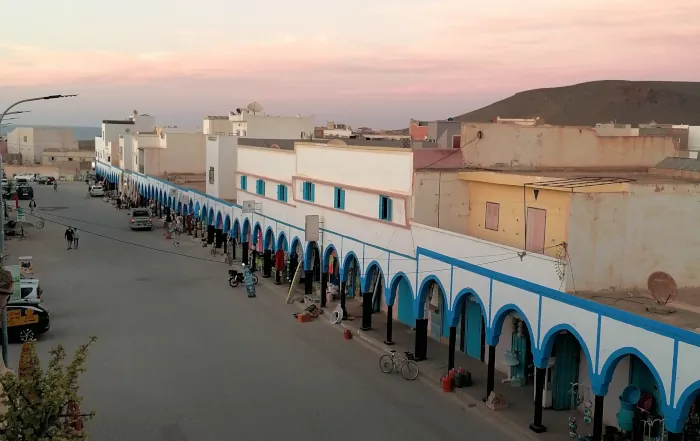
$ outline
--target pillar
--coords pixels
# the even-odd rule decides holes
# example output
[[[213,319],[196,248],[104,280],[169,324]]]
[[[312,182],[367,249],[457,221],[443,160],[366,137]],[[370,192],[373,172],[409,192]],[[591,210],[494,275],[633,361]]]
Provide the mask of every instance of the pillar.
[[[347,282],[343,281],[341,281],[340,290],[340,306],[342,310],[343,314],[343,319],[347,319],[346,298],[346,294]]]
[[[604,400],[604,396],[595,395],[594,404],[593,427],[593,441],[602,441],[603,431],[603,416]]]
[[[360,330],[367,331],[371,329],[371,322],[373,310],[372,300],[373,298],[373,293],[371,292],[361,294],[363,298],[362,317],[362,322]]]
[[[536,433],[543,433],[548,429],[542,425],[543,399],[543,390],[546,377],[546,369],[537,367],[535,374],[535,381],[534,418],[533,423],[529,426],[532,431]]]
[[[242,242],[242,263],[248,265],[249,249],[248,243],[244,242],[243,244]]]
[[[681,433],[668,432],[668,436],[667,440],[670,441],[682,441],[683,437],[683,434]]]
[[[232,258],[234,261],[237,257],[237,241],[235,238],[231,241],[232,253]]]
[[[488,348],[487,380],[486,395],[484,399],[485,402],[494,390],[495,376],[495,353],[496,345],[489,345]]]
[[[415,328],[416,328],[415,341],[415,357],[417,361],[421,361],[427,359],[427,349],[428,327],[428,319],[420,318],[421,319],[416,319],[416,323]]]
[[[263,278],[267,278],[271,277],[272,269],[272,251],[268,249],[264,251],[263,262]]]
[[[393,304],[387,306],[387,317],[386,340],[383,342],[387,345],[394,345],[393,338]]]
[[[208,225],[206,228],[207,233],[206,240],[207,244],[210,245],[214,244],[215,247],[215,229],[213,225]]]
[[[279,285],[279,284],[283,283],[281,282],[282,274],[283,270],[277,270],[276,268],[275,275],[275,284]]]
[[[309,295],[313,294],[313,270],[305,270],[304,273],[304,291],[305,295]]]
[[[329,274],[327,272],[323,272],[321,276],[321,307],[326,307],[327,305],[327,286],[329,278]]]
[[[455,356],[456,336],[457,332],[455,326],[451,326],[449,332],[448,360],[448,371],[454,369],[455,365]]]

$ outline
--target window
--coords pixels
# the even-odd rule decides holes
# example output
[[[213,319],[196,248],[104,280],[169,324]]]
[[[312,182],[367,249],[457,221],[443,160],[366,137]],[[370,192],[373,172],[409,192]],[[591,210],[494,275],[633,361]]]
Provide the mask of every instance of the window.
[[[544,253],[545,243],[546,219],[546,210],[542,209],[527,207],[526,228],[526,250],[531,252]]]
[[[236,136],[240,136],[240,129],[237,129],[236,132]]]
[[[51,159],[51,161],[54,161],[55,159],[56,158],[52,156]]]
[[[341,188],[336,187],[334,190],[334,208],[342,210],[344,210],[345,206],[345,190]]]
[[[315,186],[313,183],[309,182],[303,182],[302,187],[302,194],[303,200],[310,202],[314,202],[315,190]]]
[[[256,194],[264,196],[265,194],[265,181],[260,179],[259,178],[256,182]]]
[[[28,137],[26,136],[23,137],[23,142],[28,142]]]
[[[283,202],[287,202],[287,186],[283,184],[278,184],[277,193],[277,197],[278,201]]]
[[[209,167],[209,172],[208,176],[209,182],[210,184],[214,184],[214,174],[215,172],[214,167]]]
[[[68,161],[73,161],[74,159],[72,157],[68,157]]]
[[[247,190],[247,176],[240,176],[240,186],[241,190]]]
[[[379,196],[379,213],[378,215],[380,220],[391,221],[391,210],[392,202],[390,198],[385,196]]]
[[[452,138],[452,148],[458,149],[461,148],[461,135],[454,135]]]
[[[499,222],[500,204],[491,202],[486,202],[485,224],[485,228],[491,230],[498,231],[499,227]]]

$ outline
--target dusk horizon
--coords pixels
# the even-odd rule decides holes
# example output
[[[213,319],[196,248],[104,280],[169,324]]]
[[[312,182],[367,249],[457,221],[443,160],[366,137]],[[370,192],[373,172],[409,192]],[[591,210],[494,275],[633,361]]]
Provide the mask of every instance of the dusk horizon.
[[[24,124],[95,126],[104,118],[124,118],[136,110],[156,116],[158,125],[200,126],[204,115],[223,115],[254,100],[262,104],[268,113],[280,115],[315,114],[318,124],[328,119],[352,125],[389,129],[407,128],[409,118],[434,119],[460,115],[525,90],[563,86],[598,80],[696,81],[700,55],[693,47],[700,38],[700,27],[686,18],[700,14],[700,2],[677,0],[662,9],[647,1],[590,2],[562,7],[552,0],[539,0],[523,11],[511,0],[497,6],[451,0],[370,3],[365,0],[329,8],[316,0],[306,0],[294,7],[282,2],[256,9],[249,5],[236,6],[217,0],[208,8],[173,8],[171,2],[156,0],[147,3],[125,0],[118,13],[86,0],[76,0],[69,10],[59,4],[45,4],[44,13],[29,25],[19,18],[31,13],[30,5],[15,3],[5,6],[6,25],[0,32],[0,56],[5,62],[0,74],[0,96],[8,103],[25,97],[57,93],[78,93],[78,98],[28,106],[32,111],[13,123]],[[129,24],[127,32],[121,32],[125,19]]]

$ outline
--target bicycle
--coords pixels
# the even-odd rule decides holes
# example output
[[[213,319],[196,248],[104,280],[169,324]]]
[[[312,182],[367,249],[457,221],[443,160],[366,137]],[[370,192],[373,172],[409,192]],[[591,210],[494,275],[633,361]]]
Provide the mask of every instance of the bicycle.
[[[417,378],[419,374],[419,368],[415,360],[414,354],[408,351],[404,352],[404,355],[397,354],[395,350],[391,350],[389,354],[382,355],[379,360],[380,368],[384,373],[390,373],[394,371],[399,372],[407,380],[413,380]]]
[[[38,221],[36,222],[35,226],[37,229],[41,229],[44,228],[45,224],[45,223],[44,219],[40,217]]]

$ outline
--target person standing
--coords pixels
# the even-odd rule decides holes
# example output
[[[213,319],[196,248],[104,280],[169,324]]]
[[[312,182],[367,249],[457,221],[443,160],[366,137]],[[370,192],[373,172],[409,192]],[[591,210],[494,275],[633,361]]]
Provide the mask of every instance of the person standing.
[[[76,227],[73,231],[73,239],[74,249],[78,249],[79,241],[79,235],[78,230]]]
[[[67,241],[68,246],[67,250],[73,249],[72,248],[72,247],[74,239],[74,232],[72,228],[73,227],[68,227],[64,234],[64,236]]]
[[[33,197],[32,197],[29,203],[30,212],[33,216],[34,210],[36,207],[36,203]]]

